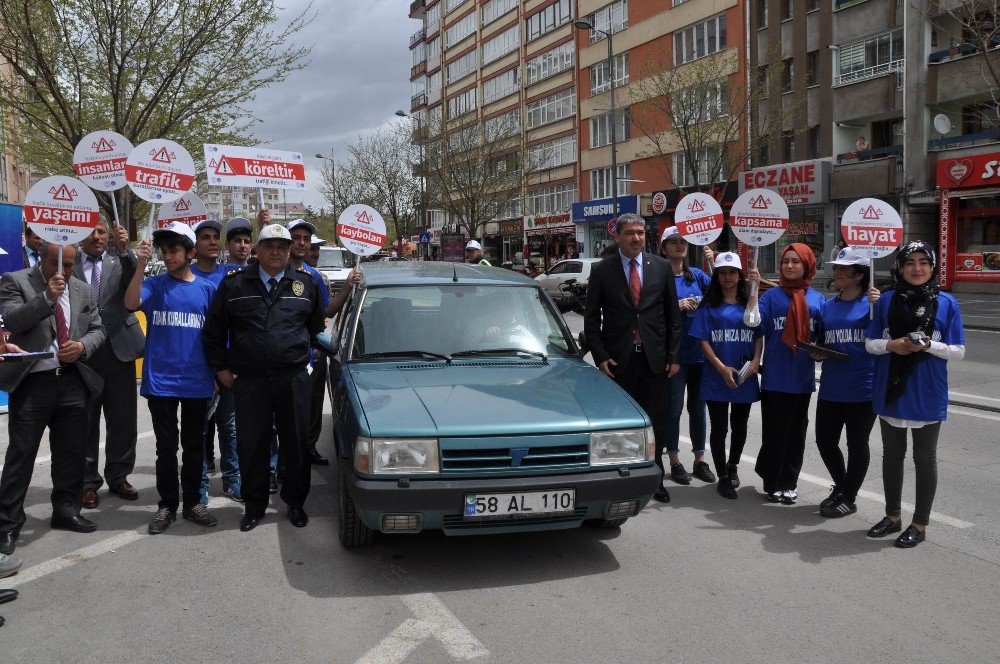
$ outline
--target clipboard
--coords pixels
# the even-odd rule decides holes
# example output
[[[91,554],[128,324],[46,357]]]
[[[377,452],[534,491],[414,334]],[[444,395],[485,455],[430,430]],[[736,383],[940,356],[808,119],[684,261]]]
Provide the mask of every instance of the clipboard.
[[[41,351],[37,352],[13,353],[4,353],[0,355],[4,362],[18,362],[38,360],[53,358],[54,356],[53,351]]]
[[[849,361],[850,357],[848,354],[819,345],[805,342],[796,342],[796,348],[823,356],[826,358],[842,361]]]

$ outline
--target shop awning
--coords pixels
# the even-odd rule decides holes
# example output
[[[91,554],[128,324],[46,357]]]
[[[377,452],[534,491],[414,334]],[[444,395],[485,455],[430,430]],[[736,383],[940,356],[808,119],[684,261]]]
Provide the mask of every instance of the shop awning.
[[[1000,187],[983,187],[981,188],[975,188],[956,190],[950,190],[950,197],[965,198],[978,198],[1000,196]]]
[[[536,229],[529,229],[525,230],[525,236],[539,236],[563,234],[575,234],[575,228],[572,224],[567,226],[551,227]]]

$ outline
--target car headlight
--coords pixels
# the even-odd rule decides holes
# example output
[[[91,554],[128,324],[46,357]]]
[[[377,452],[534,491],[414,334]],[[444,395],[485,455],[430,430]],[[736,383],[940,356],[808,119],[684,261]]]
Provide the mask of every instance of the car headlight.
[[[643,429],[637,429],[591,432],[590,437],[590,466],[607,465],[615,465],[647,461],[655,457],[655,443],[651,426]]]
[[[354,455],[354,464],[357,471],[375,474],[407,474],[436,473],[440,472],[440,457],[437,439],[398,439],[360,438],[355,446]]]

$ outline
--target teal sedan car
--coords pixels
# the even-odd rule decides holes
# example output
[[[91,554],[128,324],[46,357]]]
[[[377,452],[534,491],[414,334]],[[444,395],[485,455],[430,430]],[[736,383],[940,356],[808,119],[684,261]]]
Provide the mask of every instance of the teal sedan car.
[[[640,512],[660,484],[651,423],[644,411],[617,385],[586,362],[549,295],[532,279],[499,268],[435,262],[366,264],[363,283],[354,291],[327,341],[332,359],[330,383],[339,471],[339,536],[345,547],[371,544],[378,533],[411,533],[438,528],[450,536],[574,528],[586,522],[615,528]]]

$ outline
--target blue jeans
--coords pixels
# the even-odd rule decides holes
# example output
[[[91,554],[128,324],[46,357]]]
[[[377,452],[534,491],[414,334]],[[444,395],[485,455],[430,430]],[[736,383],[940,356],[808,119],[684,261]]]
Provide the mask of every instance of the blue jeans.
[[[700,394],[704,363],[682,364],[678,373],[669,379],[667,389],[668,398],[665,433],[668,453],[675,453],[679,452],[680,419],[684,403],[685,387],[687,391],[687,407],[689,419],[689,429],[693,453],[704,453],[706,437],[706,405]]]
[[[224,489],[240,485],[240,479],[236,432],[235,403],[233,389],[220,388],[218,405],[215,412],[214,419],[218,434],[219,459]],[[208,475],[207,460],[203,463],[203,472],[200,491],[203,504],[207,503],[207,499],[210,482]],[[210,419],[206,424],[206,428],[213,426]]]

